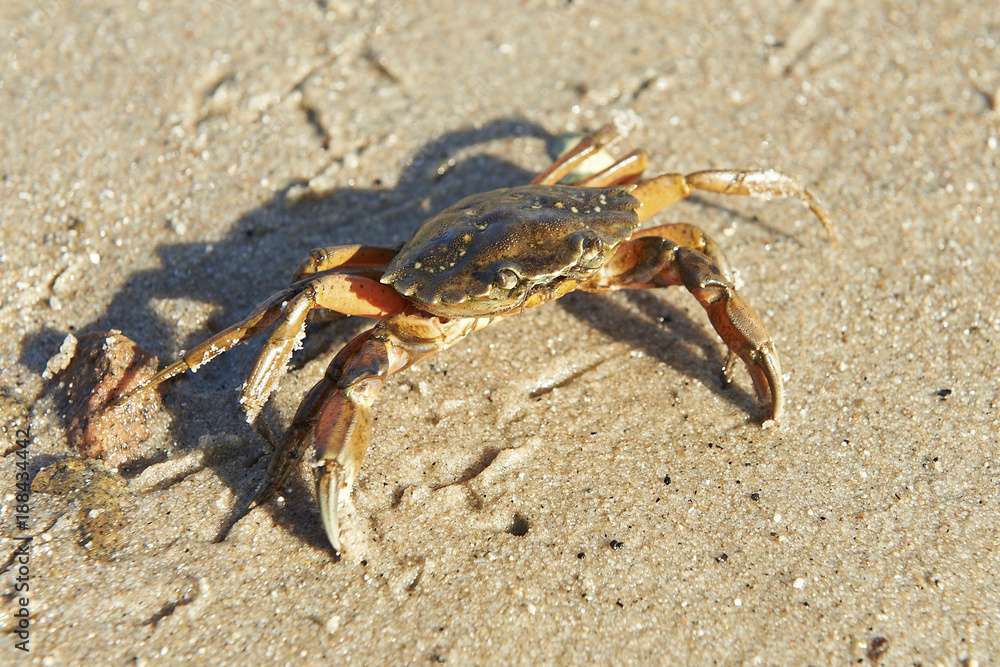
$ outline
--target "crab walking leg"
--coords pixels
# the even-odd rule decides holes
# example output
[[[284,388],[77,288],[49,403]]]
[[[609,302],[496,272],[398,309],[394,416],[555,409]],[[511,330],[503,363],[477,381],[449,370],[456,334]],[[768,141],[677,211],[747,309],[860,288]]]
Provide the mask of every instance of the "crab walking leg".
[[[734,274],[729,261],[721,247],[699,227],[689,223],[668,223],[661,225],[637,230],[630,238],[635,239],[649,237],[665,238],[680,246],[699,250],[710,258],[720,270],[729,282],[734,282]]]
[[[229,520],[222,526],[216,539],[217,543],[223,541],[233,526],[251,509],[266,502],[283,482],[293,463],[297,460],[315,423],[319,410],[327,401],[334,390],[342,372],[345,360],[351,358],[367,341],[373,332],[374,327],[358,335],[342,348],[329,365],[323,377],[303,398],[289,427],[273,451],[265,474],[248,500],[230,516]]]
[[[638,230],[633,234],[632,239],[647,237],[658,237],[665,238],[683,247],[696,249],[707,255],[718,268],[729,283],[735,284],[735,276],[730,263],[721,247],[699,227],[688,223],[670,223]],[[730,349],[727,359],[722,368],[722,381],[727,385],[732,382],[733,374],[738,356]]]
[[[588,291],[604,291],[620,289],[637,289],[682,285],[694,296],[705,309],[713,326],[731,352],[745,362],[759,400],[770,404],[770,420],[779,421],[784,409],[784,394],[780,366],[772,338],[755,312],[737,293],[732,283],[712,258],[699,250],[680,246],[667,238],[650,236],[634,239],[622,244],[614,257],[601,270],[599,274],[579,287]]]
[[[363,269],[384,271],[393,258],[397,254],[397,250],[393,249],[355,244],[325,247],[314,249],[309,254],[298,266],[293,277],[293,283],[316,274],[334,269]]]
[[[586,136],[572,149],[563,154],[551,165],[530,182],[534,185],[549,185],[557,183],[577,167],[595,154],[602,148],[618,138],[617,132],[612,125],[605,125],[592,134]]]
[[[407,303],[398,293],[374,278],[356,274],[336,273],[324,273],[295,284],[299,289],[295,296],[281,304],[281,315],[267,339],[241,392],[240,401],[249,423],[254,424],[274,388],[287,369],[287,363],[304,336],[307,317],[314,309],[322,308],[348,315],[376,318],[388,317],[404,309]]]
[[[574,185],[577,187],[603,187],[630,184],[637,182],[648,165],[649,157],[646,151],[641,149],[632,152],[605,169],[599,172],[581,180]]]
[[[690,195],[697,190],[722,194],[797,197],[807,204],[822,223],[832,239],[837,238],[826,210],[815,196],[794,177],[772,170],[712,170],[686,174],[664,174],[639,184],[632,193],[643,204],[636,210],[641,222],[650,218],[664,208]]]
[[[448,347],[470,333],[487,325],[491,318],[442,319],[404,313],[381,322],[347,354],[339,354],[331,366],[332,370],[310,394],[307,412],[296,416],[292,429],[301,422],[310,424],[314,444],[317,493],[323,525],[331,545],[340,553],[338,510],[341,494],[347,495],[371,440],[372,432],[371,408],[377,395],[389,375],[401,371],[416,362]]]
[[[292,286],[275,294],[255,308],[247,317],[209,338],[192,349],[180,359],[165,367],[144,383],[132,389],[109,405],[105,410],[110,410],[121,404],[125,403],[133,396],[145,390],[154,388],[163,382],[187,371],[196,372],[198,368],[247,339],[254,336],[268,328],[281,315],[282,305],[298,291]]]
[[[315,249],[297,266],[292,279],[294,283],[321,273],[335,270],[341,273],[350,273],[367,277],[377,281],[381,276],[396,253],[396,249],[355,244],[324,247]],[[342,318],[345,314],[333,310],[323,309],[311,311],[307,321],[311,323],[332,321]]]
[[[259,305],[245,318],[199,344],[180,359],[165,367],[145,383],[127,392],[105,409],[110,410],[126,402],[138,392],[154,388],[165,381],[187,371],[193,372],[216,357],[278,322],[258,358],[251,376],[244,385],[240,400],[246,410],[249,422],[253,423],[284,370],[288,358],[301,338],[306,316],[312,309],[319,307],[335,310],[343,314],[370,317],[386,317],[403,309],[407,304],[395,291],[379,282],[378,277],[333,273],[319,275],[297,283],[275,294]]]

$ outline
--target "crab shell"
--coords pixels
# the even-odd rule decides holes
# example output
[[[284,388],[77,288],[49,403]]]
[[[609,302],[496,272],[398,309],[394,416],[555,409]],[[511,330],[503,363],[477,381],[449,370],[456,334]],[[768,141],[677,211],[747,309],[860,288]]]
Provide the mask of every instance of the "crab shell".
[[[442,317],[488,317],[556,298],[595,274],[640,224],[635,210],[642,203],[629,193],[635,186],[591,188],[552,185],[505,188],[468,197],[424,222],[409,242],[396,255],[381,278],[421,310]]]

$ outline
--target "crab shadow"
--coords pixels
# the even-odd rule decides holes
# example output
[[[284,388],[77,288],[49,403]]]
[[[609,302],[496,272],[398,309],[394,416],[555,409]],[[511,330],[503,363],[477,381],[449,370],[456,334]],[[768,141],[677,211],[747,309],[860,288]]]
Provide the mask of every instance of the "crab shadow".
[[[593,301],[596,295],[574,292],[562,298],[559,302],[567,312],[612,339],[623,342],[687,377],[698,381],[719,397],[755,418],[760,410],[753,395],[735,383],[727,383],[723,380],[722,371],[726,358],[724,345],[705,317],[703,321],[693,319],[683,310],[662,297],[662,290],[621,291],[615,295],[599,295],[600,301],[596,306]],[[673,390],[670,385],[649,387],[652,400],[659,400]],[[682,288],[677,288],[677,292],[683,294]]]
[[[408,160],[395,188],[342,188],[315,199],[293,201],[289,193],[302,183],[291,182],[266,203],[242,215],[220,241],[173,243],[158,248],[159,268],[132,274],[101,316],[83,328],[81,332],[119,329],[167,361],[181,348],[187,349],[241,318],[263,299],[286,286],[294,267],[312,248],[352,243],[386,246],[402,245],[422,221],[467,195],[527,183],[534,175],[505,160],[486,155],[463,159],[441,173],[440,165],[451,165],[457,152],[490,142],[517,137],[534,137],[550,142],[554,139],[538,126],[519,119],[499,119],[483,127],[449,133],[425,145]],[[720,369],[724,360],[709,330],[689,319],[685,313],[646,293],[626,297],[637,307],[630,310],[615,302],[615,297],[572,294],[559,301],[569,313],[615,339],[627,342],[680,372],[697,378],[725,399],[745,408],[753,401],[742,389],[722,388],[710,369]],[[234,460],[212,462],[211,468],[238,498],[249,496],[268,458],[266,446],[239,414],[236,393],[260,348],[259,343],[239,346],[198,371],[197,376],[176,380],[163,405],[171,416],[170,435],[175,443],[192,443],[220,429],[218,412],[199,410],[207,402],[223,407],[224,431],[233,432],[246,444]],[[328,547],[316,510],[304,499],[312,494],[299,474],[292,474],[284,484],[294,502],[265,504],[277,524],[318,549]],[[365,320],[347,318],[331,323],[310,325],[304,348],[293,357],[292,368],[299,368],[363,329]],[[203,327],[178,342],[175,322],[163,315],[162,304],[171,300],[211,303],[216,308]],[[47,329],[24,340],[21,361],[40,372],[66,334]],[[276,427],[281,418],[270,404],[262,416]],[[654,341],[648,331],[659,322],[671,327]],[[684,352],[701,347],[708,364]]]

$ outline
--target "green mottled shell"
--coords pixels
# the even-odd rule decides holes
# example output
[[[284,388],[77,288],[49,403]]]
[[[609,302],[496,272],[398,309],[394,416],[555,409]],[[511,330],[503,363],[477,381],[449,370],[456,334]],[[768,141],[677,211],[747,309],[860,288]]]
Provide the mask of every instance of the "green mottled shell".
[[[451,317],[484,317],[512,310],[538,289],[546,289],[565,279],[581,282],[596,272],[640,224],[635,210],[641,202],[629,194],[633,186],[594,188],[537,185],[502,189],[467,197],[422,224],[412,239],[397,254],[381,279],[428,313]],[[518,276],[518,286],[510,291],[496,288],[497,273],[503,269]]]

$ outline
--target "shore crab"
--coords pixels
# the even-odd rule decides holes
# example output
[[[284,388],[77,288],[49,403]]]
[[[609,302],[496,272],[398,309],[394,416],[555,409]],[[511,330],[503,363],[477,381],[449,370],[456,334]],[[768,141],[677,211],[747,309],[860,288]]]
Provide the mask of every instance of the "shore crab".
[[[246,339],[272,329],[241,391],[240,402],[248,420],[275,448],[265,475],[251,497],[233,517],[229,527],[251,508],[266,501],[283,480],[308,440],[315,450],[314,468],[322,523],[333,548],[340,553],[338,515],[340,499],[347,496],[372,437],[371,406],[387,378],[492,323],[577,290],[596,292],[680,285],[686,288],[707,311],[710,322],[730,350],[723,372],[730,379],[736,359],[744,361],[768,420],[780,420],[785,402],[781,372],[773,340],[754,311],[736,292],[730,265],[721,249],[701,229],[683,222],[640,228],[641,224],[662,209],[696,191],[726,194],[800,197],[833,235],[829,218],[817,199],[793,177],[771,170],[715,170],[686,174],[665,174],[641,181],[649,155],[636,150],[608,167],[569,186],[559,183],[616,137],[614,129],[606,127],[585,138],[526,186],[501,189],[468,197],[424,222],[401,250],[347,244],[314,250],[298,267],[290,285],[264,301],[243,320],[218,333],[116,401],[116,405],[187,370],[194,370]],[[304,336],[309,314],[318,308],[380,321],[350,341],[332,360],[323,378],[307,393],[281,440],[273,439],[260,413]]]

